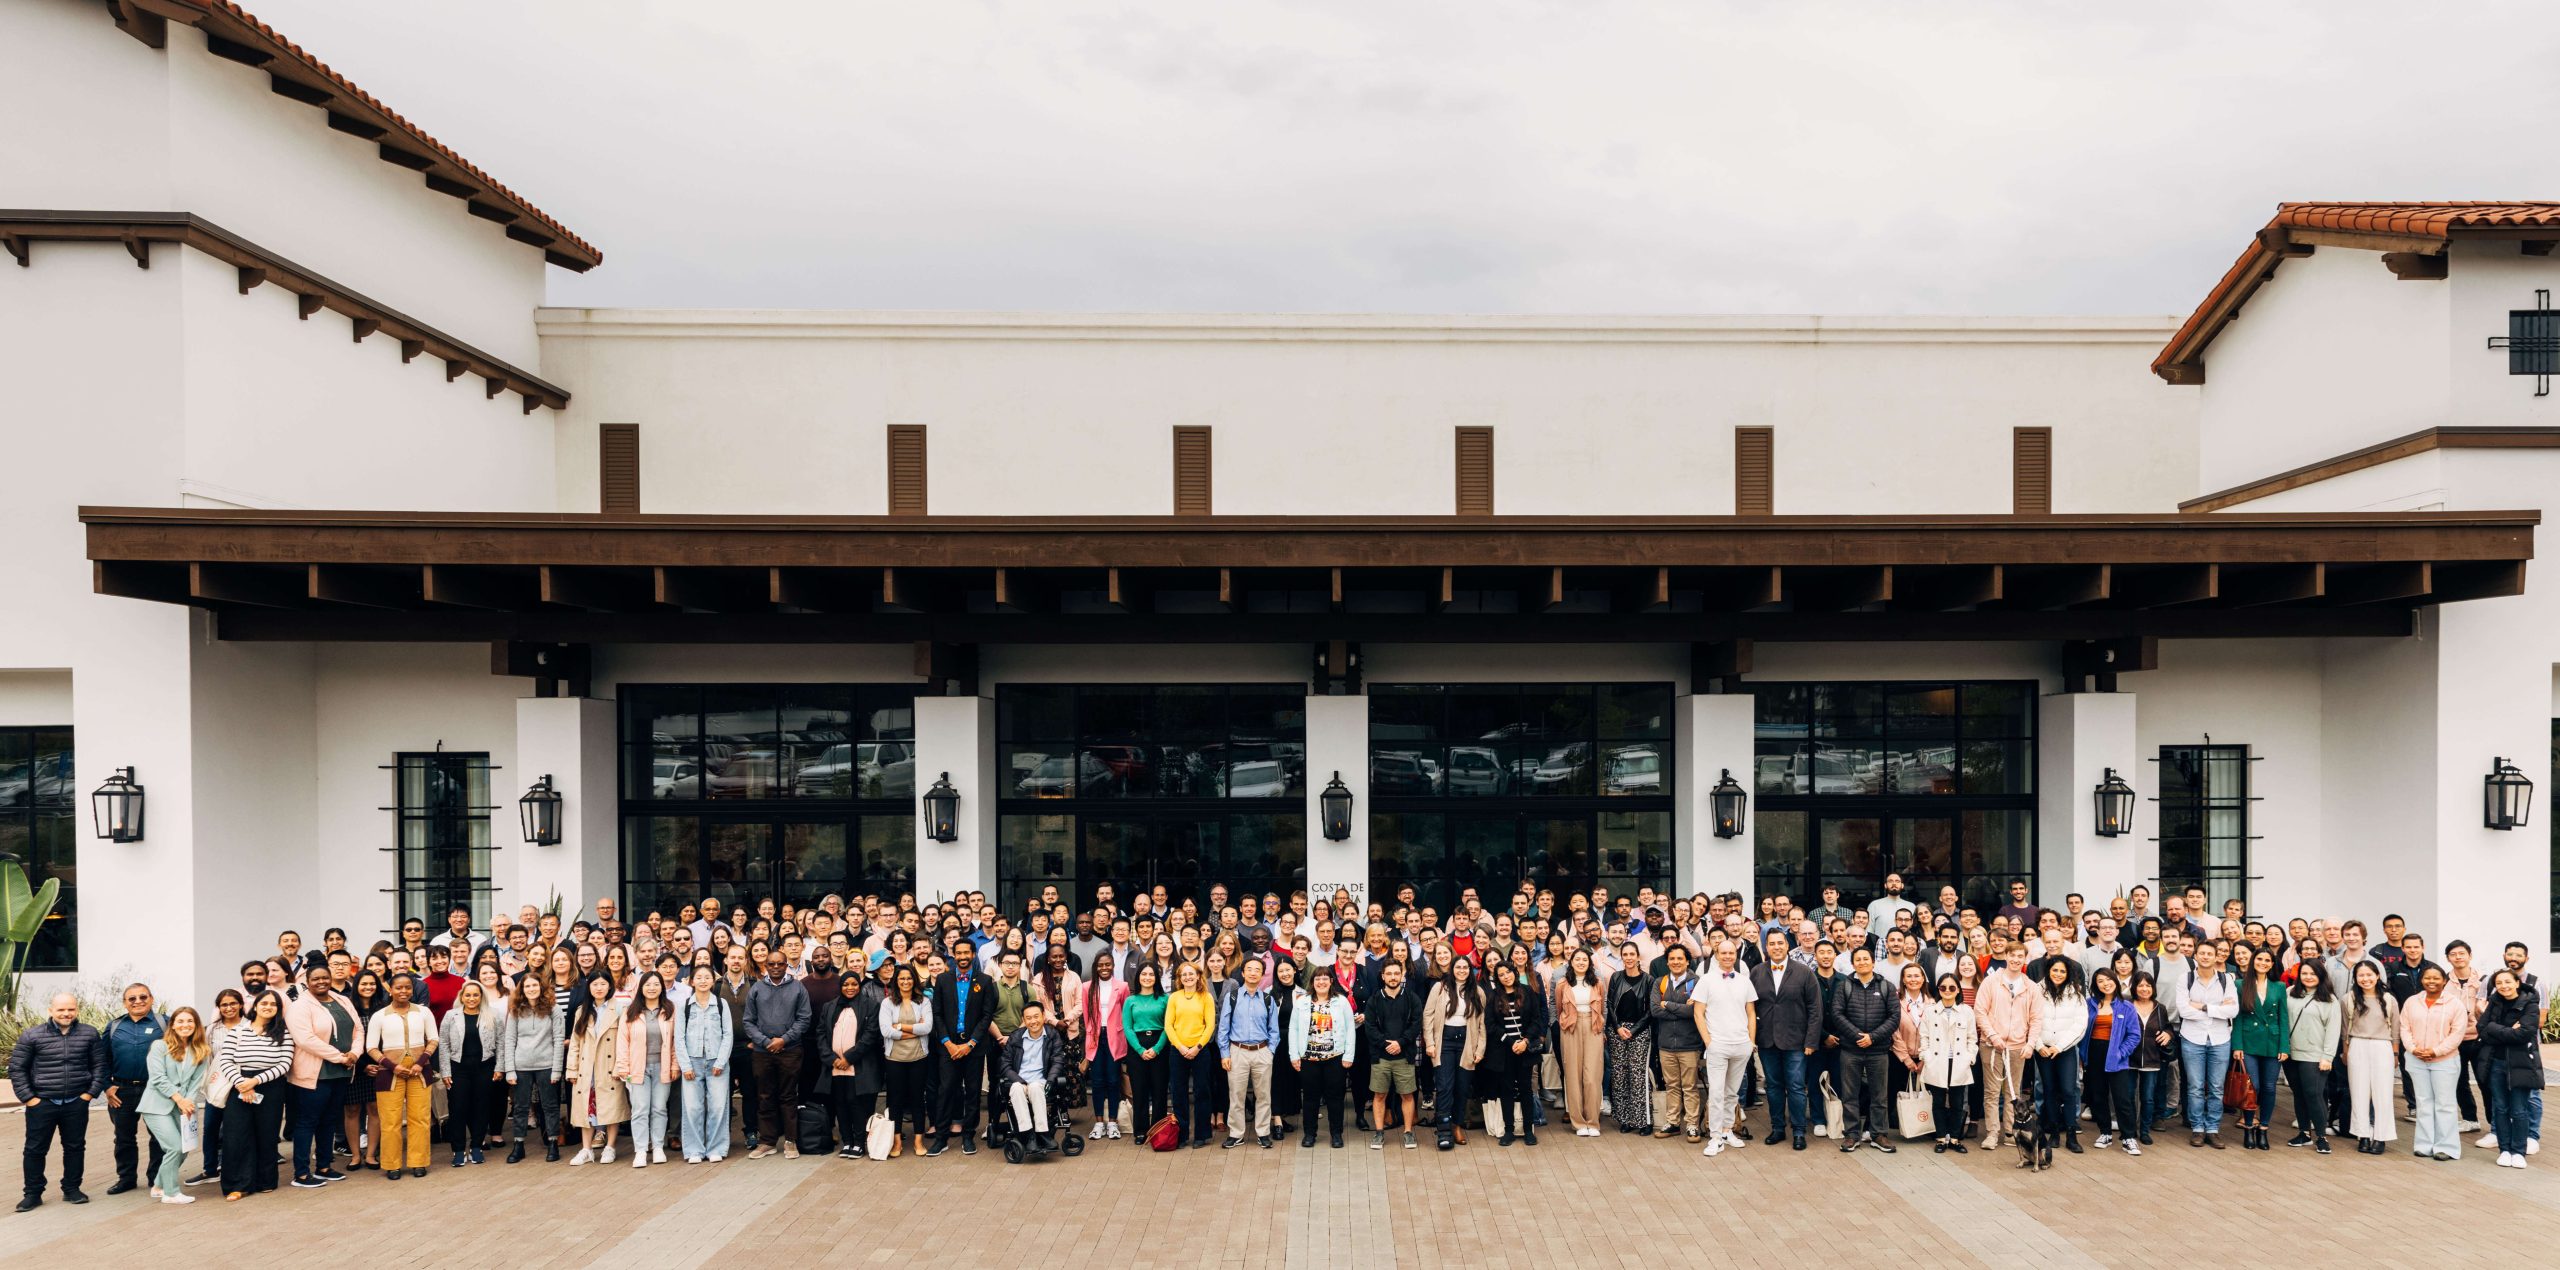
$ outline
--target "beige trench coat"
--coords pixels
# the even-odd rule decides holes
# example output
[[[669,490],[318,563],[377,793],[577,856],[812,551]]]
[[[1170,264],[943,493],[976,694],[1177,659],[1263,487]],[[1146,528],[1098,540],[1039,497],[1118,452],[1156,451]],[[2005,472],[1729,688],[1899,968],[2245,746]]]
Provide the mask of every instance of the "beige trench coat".
[[[609,1024],[592,1027],[586,1035],[571,1038],[566,1074],[571,1082],[570,1125],[579,1126],[626,1123],[631,1116],[624,1082],[614,1074],[617,1054],[618,1028]],[[590,1115],[588,1100],[592,1091],[595,1109]]]

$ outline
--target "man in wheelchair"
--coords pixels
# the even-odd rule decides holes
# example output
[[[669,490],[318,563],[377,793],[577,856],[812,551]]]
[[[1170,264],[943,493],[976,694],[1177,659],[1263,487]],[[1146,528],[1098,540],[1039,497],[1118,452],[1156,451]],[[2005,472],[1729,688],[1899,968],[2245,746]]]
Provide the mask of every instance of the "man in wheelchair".
[[[1046,1156],[1059,1147],[1051,1121],[1050,1088],[1064,1082],[1070,1071],[1069,1047],[1063,1034],[1049,1026],[1045,1008],[1036,1000],[1025,1004],[1020,1026],[1007,1038],[1001,1051],[1000,1079],[1008,1092],[1014,1148],[1035,1157]],[[1010,1159],[1016,1150],[1007,1150]]]

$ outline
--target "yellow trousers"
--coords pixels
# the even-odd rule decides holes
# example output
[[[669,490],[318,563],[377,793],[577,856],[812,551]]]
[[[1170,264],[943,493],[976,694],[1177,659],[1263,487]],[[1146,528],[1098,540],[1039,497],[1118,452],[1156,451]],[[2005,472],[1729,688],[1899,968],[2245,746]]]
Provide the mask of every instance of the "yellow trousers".
[[[379,1158],[386,1168],[428,1169],[431,1146],[431,1098],[427,1081],[422,1078],[394,1079],[391,1090],[376,1092],[376,1133],[380,1139]]]

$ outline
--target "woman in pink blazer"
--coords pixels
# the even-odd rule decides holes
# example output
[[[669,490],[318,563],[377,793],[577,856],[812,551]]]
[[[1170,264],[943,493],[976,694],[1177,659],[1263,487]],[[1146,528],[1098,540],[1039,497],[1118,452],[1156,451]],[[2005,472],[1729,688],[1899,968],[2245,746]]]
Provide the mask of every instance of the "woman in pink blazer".
[[[622,1015],[616,1040],[614,1071],[625,1083],[630,1109],[630,1137],[636,1169],[664,1162],[670,1092],[680,1073],[673,1005],[662,979],[654,971],[635,975],[636,992]]]
[[[1119,978],[1112,954],[1107,948],[1095,955],[1091,979],[1082,985],[1082,1002],[1078,1013],[1066,1017],[1079,1020],[1095,1119],[1091,1137],[1116,1139],[1121,1136],[1118,1119],[1121,1102],[1121,1067],[1129,1050],[1123,1024],[1123,1004],[1128,994],[1128,985]]]

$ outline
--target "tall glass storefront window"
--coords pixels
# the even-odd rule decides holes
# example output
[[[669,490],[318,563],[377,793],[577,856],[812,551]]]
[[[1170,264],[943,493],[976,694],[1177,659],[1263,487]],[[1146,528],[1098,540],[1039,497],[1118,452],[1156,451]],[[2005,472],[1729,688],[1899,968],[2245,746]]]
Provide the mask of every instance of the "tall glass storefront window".
[[[389,934],[410,918],[422,919],[430,930],[440,929],[453,908],[468,908],[475,926],[486,926],[494,896],[491,831],[491,767],[487,753],[403,752],[396,758],[396,803],[397,899]]]
[[[732,906],[767,896],[803,904],[830,894],[895,896],[914,888],[916,822],[912,685],[623,685],[621,703],[624,900],[631,912],[667,911],[711,895]]]
[[[1525,881],[1564,892],[1604,885],[1621,894],[1645,885],[1668,889],[1674,877],[1670,684],[1626,684],[1374,685],[1370,686],[1370,894],[1383,897],[1410,883],[1420,901],[1445,911],[1468,886],[1492,909]]]
[[[1858,907],[1881,895],[1886,874],[1901,873],[1907,898],[1926,903],[1944,886],[1955,886],[1961,902],[1987,913],[2004,901],[2008,881],[2036,879],[2034,736],[2036,685],[2031,681],[1955,683],[1755,683],[1754,831],[1756,884],[1759,894],[1783,893],[1811,908],[1825,886],[1839,886],[1844,903]]]
[[[1297,685],[1037,685],[1002,685],[997,694],[999,797],[999,904],[1010,913],[1049,885],[1082,906],[1107,882],[1124,898],[1133,890],[1163,885],[1171,902],[1204,897],[1209,884],[1285,894],[1304,886],[1306,853],[1304,689]]]
[[[31,888],[40,888],[48,877],[60,882],[54,914],[41,926],[27,954],[25,969],[37,971],[77,970],[76,823],[73,729],[66,727],[0,727],[0,853],[21,862]]]

